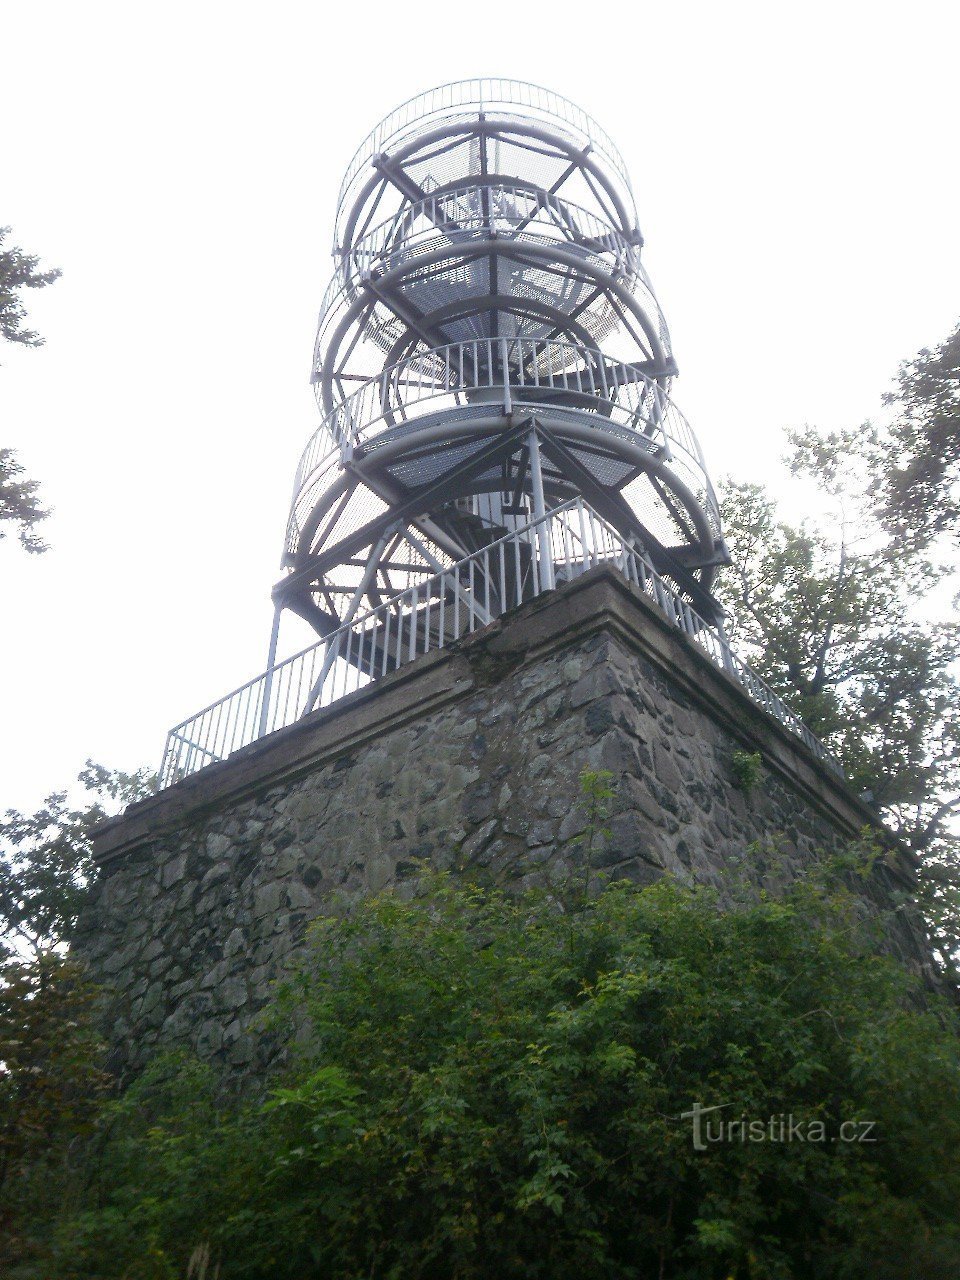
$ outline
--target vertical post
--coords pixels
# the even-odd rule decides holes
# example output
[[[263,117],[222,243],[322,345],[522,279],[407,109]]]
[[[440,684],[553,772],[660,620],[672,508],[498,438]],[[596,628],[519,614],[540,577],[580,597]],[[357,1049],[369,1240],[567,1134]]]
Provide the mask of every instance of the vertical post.
[[[303,710],[304,715],[311,711],[322,694],[323,686],[336,658],[338,657],[344,632],[342,628],[330,634],[327,640],[320,672],[313,684]]]
[[[321,672],[314,684],[302,712],[303,716],[311,712],[322,693],[323,683],[339,652],[341,636],[346,632],[347,636],[347,659],[350,651],[350,626],[358,611],[364,595],[375,575],[383,552],[389,540],[399,528],[399,523],[395,522],[384,531],[372,549],[363,573],[340,625],[329,637]]]
[[[724,622],[724,616],[721,611],[716,618],[715,626],[719,639],[724,669],[736,679],[736,670],[732,659],[731,648],[726,634]]]
[[[504,398],[504,413],[509,416],[512,412],[512,404],[509,373],[508,354],[508,346],[505,338],[500,338],[500,347]]]
[[[546,513],[538,435],[534,425],[528,435],[528,448],[530,464],[531,482],[539,552],[540,577],[544,590],[551,590],[555,587],[549,531],[546,527],[545,517]]]
[[[264,736],[267,731],[268,715],[278,643],[280,619],[282,608],[278,602],[275,608],[268,653],[257,733],[258,739]]]

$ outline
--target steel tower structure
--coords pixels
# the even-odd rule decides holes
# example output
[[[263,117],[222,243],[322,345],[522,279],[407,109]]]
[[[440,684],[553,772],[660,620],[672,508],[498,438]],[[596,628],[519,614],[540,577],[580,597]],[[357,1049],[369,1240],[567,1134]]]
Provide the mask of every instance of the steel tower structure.
[[[333,276],[321,308],[312,375],[322,418],[299,460],[288,522],[268,661],[263,672],[169,730],[160,783],[168,786],[315,711],[360,691],[418,658],[461,641],[509,610],[604,564],[618,569],[661,615],[832,770],[838,767],[807,727],[729,646],[711,587],[716,568],[727,560],[717,503],[695,435],[669,396],[676,368],[666,323],[640,258],[642,242],[624,163],[610,138],[574,104],[546,90],[511,80],[481,79],[445,85],[412,99],[384,120],[362,144],[344,177],[337,208]],[[288,609],[307,621],[319,637],[304,649],[277,661],[279,621]]]
[[[285,575],[273,590],[277,611],[292,609],[323,637],[429,580],[490,616],[566,578],[576,566],[544,534],[543,518],[572,498],[582,498],[709,622],[719,617],[708,587],[725,555],[716,500],[696,438],[668,395],[676,369],[666,322],[643,266],[634,200],[622,159],[608,135],[574,104],[546,90],[515,81],[480,79],[446,85],[410,100],[378,125],[358,150],[343,180],[336,216],[334,273],[321,308],[312,375],[322,419],[298,465],[284,551]],[[531,529],[521,555],[486,559],[481,577],[436,584],[438,574],[522,527]]]

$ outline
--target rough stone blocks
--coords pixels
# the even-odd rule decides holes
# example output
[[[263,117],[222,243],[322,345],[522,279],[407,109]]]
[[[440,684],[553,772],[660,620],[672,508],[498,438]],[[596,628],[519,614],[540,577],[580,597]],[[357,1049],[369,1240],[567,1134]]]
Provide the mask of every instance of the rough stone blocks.
[[[756,886],[790,875],[819,852],[846,840],[877,820],[800,743],[759,709],[615,572],[602,568],[498,621],[457,647],[428,655],[374,687],[313,715],[131,809],[102,828],[95,843],[101,874],[77,944],[106,991],[116,1065],[135,1069],[162,1043],[185,1043],[230,1068],[243,1070],[268,1054],[252,1021],[303,938],[309,920],[356,896],[388,888],[409,892],[421,861],[506,884],[544,884],[583,866],[585,818],[577,780],[583,768],[611,770],[616,791],[608,838],[596,843],[593,872],[643,883],[662,874],[717,884],[735,861]],[[883,903],[912,887],[912,868],[894,851],[866,890]],[[762,754],[762,781],[748,793],[738,788],[730,762],[738,749]],[[905,923],[892,943],[912,964],[923,965],[923,943]]]

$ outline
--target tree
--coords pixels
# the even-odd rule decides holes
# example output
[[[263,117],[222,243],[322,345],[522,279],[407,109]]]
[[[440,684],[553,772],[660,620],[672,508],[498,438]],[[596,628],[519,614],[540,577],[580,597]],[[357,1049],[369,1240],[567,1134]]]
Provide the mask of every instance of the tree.
[[[26,954],[37,961],[68,944],[92,871],[91,839],[93,828],[112,813],[155,791],[156,779],[145,770],[130,774],[112,770],[88,760],[78,779],[91,799],[82,808],[70,805],[66,791],[50,794],[40,809],[31,815],[8,809],[0,822],[0,958]]]
[[[62,274],[59,269],[44,271],[39,270],[39,257],[27,254],[15,246],[4,248],[4,243],[10,232],[11,227],[0,227],[0,337],[8,341],[35,347],[43,344],[44,339],[33,330],[24,327],[26,309],[19,294],[22,289],[33,289],[44,288],[58,279]]]
[[[776,504],[759,486],[740,484],[727,486],[723,515],[734,562],[718,586],[733,641],[748,653],[766,679],[837,754],[855,788],[870,794],[919,853],[940,834],[953,806],[937,797],[960,790],[960,700],[952,669],[960,652],[960,628],[944,621],[934,627],[915,614],[916,603],[941,577],[929,562],[904,557],[879,531],[847,481],[847,461],[853,471],[860,459],[854,433],[838,433],[830,437],[794,436],[794,467],[815,478],[821,490],[839,501],[833,518],[826,516],[818,528],[778,520]]]
[[[545,894],[504,897],[435,879],[410,903],[387,893],[318,924],[309,956],[276,1005],[291,1064],[266,1096],[230,1103],[201,1064],[159,1062],[105,1111],[79,1180],[83,1192],[58,1193],[30,1222],[39,1253],[32,1269],[9,1271],[16,1280],[112,1280],[205,1274],[259,1280],[400,1276],[567,1280],[644,1277],[696,1280],[805,1277],[949,1280],[960,1272],[960,1056],[954,1014],[917,1008],[903,970],[877,957],[856,903],[825,865],[776,900],[744,901],[722,910],[717,894],[666,880],[646,889],[616,885],[587,900],[575,884],[563,911]],[[691,1114],[698,1103],[715,1111],[697,1149]],[[805,1136],[787,1140],[787,1115]]]
[[[0,1270],[5,1274],[14,1257],[35,1251],[23,1239],[40,1206],[63,1191],[73,1145],[91,1130],[108,1083],[93,1015],[94,992],[66,950],[93,870],[90,839],[94,826],[113,811],[153,791],[153,779],[144,771],[129,775],[88,761],[79,778],[90,798],[85,806],[71,806],[64,791],[51,795],[34,815],[8,810],[0,822]]]
[[[24,326],[26,311],[19,292],[26,288],[36,289],[48,286],[61,276],[60,270],[40,271],[38,257],[25,253],[16,246],[3,247],[11,228],[0,226],[0,336],[7,341],[33,347],[42,345],[44,340],[37,332]],[[19,526],[18,535],[22,547],[30,553],[44,552],[48,547],[35,531],[36,525],[50,514],[41,506],[37,496],[38,482],[21,478],[24,472],[11,449],[0,447],[0,541],[7,535],[2,525],[9,523]]]
[[[921,858],[925,898],[938,954],[956,979],[960,944],[960,865],[955,817],[960,811],[960,689],[956,676],[960,647],[960,626],[936,613],[932,593],[948,571],[927,558],[933,528],[947,528],[951,510],[946,471],[926,470],[927,492],[940,494],[944,505],[924,524],[909,507],[894,520],[891,495],[901,491],[903,451],[895,446],[906,430],[906,416],[892,430],[872,427],[826,433],[808,429],[790,434],[789,466],[796,477],[814,485],[824,507],[816,520],[796,525],[780,518],[777,504],[762,487],[729,483],[723,505],[726,533],[734,561],[718,583],[718,594],[728,613],[730,635],[773,687],[837,756],[854,788],[873,802],[899,837]],[[916,400],[919,374],[901,374],[901,383]]]
[[[93,1133],[110,1081],[103,1068],[104,1052],[95,1025],[93,1004],[95,993],[71,958],[51,952],[31,960],[8,958],[0,966],[0,1272],[9,1276],[12,1263],[36,1253],[36,1247],[29,1242],[30,1224],[56,1196],[67,1192],[71,1157],[79,1142]]]
[[[37,496],[39,485],[37,481],[21,479],[24,473],[23,467],[16,461],[14,452],[10,449],[0,447],[0,541],[8,535],[2,525],[10,523],[19,526],[18,535],[21,546],[28,552],[40,553],[48,549],[47,545],[35,531],[37,525],[49,516],[50,512],[42,507]]]
[[[878,498],[882,520],[901,546],[921,549],[946,532],[960,538],[960,500],[956,491],[960,473],[960,324],[936,350],[923,349],[915,359],[901,365],[896,390],[884,398],[897,412],[889,433],[890,462],[879,469]]]

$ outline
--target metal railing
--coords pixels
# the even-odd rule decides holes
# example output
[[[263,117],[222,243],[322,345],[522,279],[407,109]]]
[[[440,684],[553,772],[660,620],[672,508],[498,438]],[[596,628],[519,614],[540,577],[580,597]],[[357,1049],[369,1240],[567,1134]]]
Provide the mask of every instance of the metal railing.
[[[328,283],[320,306],[314,353],[315,370],[324,362],[330,334],[376,268],[378,276],[405,262],[415,266],[418,258],[435,247],[449,246],[451,251],[464,250],[479,236],[503,236],[532,244],[580,249],[585,261],[601,265],[634,294],[646,315],[653,319],[665,350],[670,350],[670,336],[666,321],[640,257],[640,249],[619,230],[592,211],[545,192],[531,191],[518,184],[499,184],[488,188],[466,183],[459,187],[404,206],[361,236],[344,254]]]
[[[504,612],[604,563],[615,567],[649,599],[665,617],[741,687],[754,702],[802,740],[817,757],[837,773],[842,772],[821,743],[716,630],[653,569],[644,552],[625,539],[580,498],[568,502],[445,569],[428,576],[393,599],[357,617],[317,643],[283,661],[171,729],[160,770],[160,787],[167,787],[272,732],[289,725],[316,708],[328,706],[431,651],[444,648],[484,626]]]
[[[526,112],[558,121],[573,128],[606,157],[629,192],[629,180],[622,156],[610,137],[592,118],[573,102],[545,88],[514,79],[482,77],[444,84],[414,96],[395,109],[377,125],[360,145],[347,168],[338,197],[335,252],[347,196],[358,175],[368,162],[385,149],[387,143],[412,126],[426,123],[430,118],[466,108],[477,108],[478,112],[489,110],[513,111],[522,116]]]
[[[330,470],[332,443],[344,462],[356,448],[401,423],[415,421],[418,416],[467,404],[470,393],[500,391],[505,405],[519,394],[526,408],[536,408],[539,388],[551,394],[542,407],[545,414],[557,408],[549,403],[558,391],[576,393],[586,414],[628,430],[676,471],[698,498],[716,535],[720,532],[719,506],[698,441],[689,422],[658,383],[631,365],[609,360],[599,351],[558,340],[480,338],[417,353],[368,380],[334,407],[309,439],[297,466],[285,550],[295,552],[303,525],[328,480],[337,474]]]
[[[617,229],[594,212],[549,193],[524,187],[521,183],[486,186],[465,182],[462,186],[404,205],[393,215],[364,233],[344,254],[347,263],[361,276],[368,275],[375,265],[386,272],[398,261],[419,252],[421,244],[440,235],[465,238],[479,230],[499,233],[529,227],[554,234],[561,242],[584,246],[613,257],[617,270],[631,277],[639,266],[639,247],[626,238],[630,229]]]
[[[565,278],[582,285],[581,275],[596,293],[579,319],[582,326],[594,333],[594,339],[620,328],[637,342],[639,351],[644,350],[635,332],[629,334],[619,313],[612,308],[603,277],[616,278],[630,296],[634,321],[639,311],[655,328],[662,345],[668,353],[672,345],[667,323],[648,276],[636,256],[631,269],[618,278],[604,257],[609,248],[580,245],[578,265],[548,263],[567,274]],[[374,291],[367,297],[363,287],[369,280],[369,267],[361,268],[352,254],[336,267],[325,291],[319,312],[313,357],[313,378],[316,383],[320,371],[329,361],[335,362],[345,341],[341,325],[353,308],[353,340],[346,343],[350,357],[361,336],[379,347],[380,322],[372,318],[378,305],[392,316],[390,302]],[[510,244],[525,270],[541,273],[546,267],[532,256],[545,249],[550,255],[566,244],[556,235],[545,235],[543,222],[528,224],[521,219],[497,233],[502,241],[498,251],[505,253]],[[478,227],[463,233],[463,244],[434,231],[437,246],[452,255],[445,268],[453,271],[457,254],[467,253],[470,238],[477,239]],[[421,269],[420,256],[427,246],[421,241],[411,248],[401,247],[391,255],[390,266],[406,262],[412,275]],[[358,300],[367,303],[365,313],[355,311]],[[622,253],[630,251],[624,242]]]

